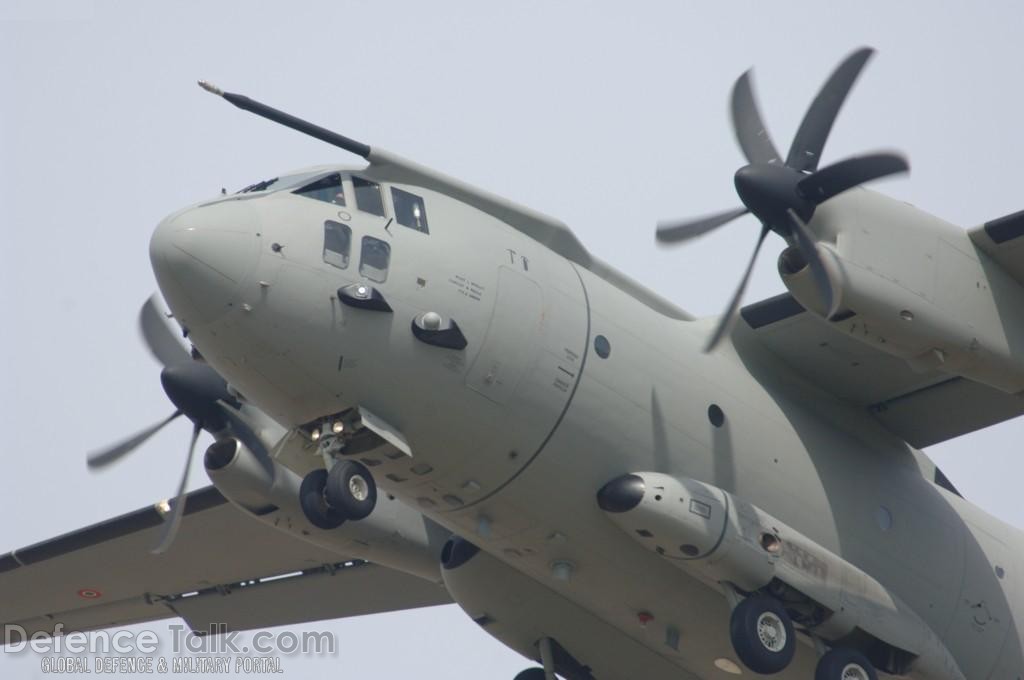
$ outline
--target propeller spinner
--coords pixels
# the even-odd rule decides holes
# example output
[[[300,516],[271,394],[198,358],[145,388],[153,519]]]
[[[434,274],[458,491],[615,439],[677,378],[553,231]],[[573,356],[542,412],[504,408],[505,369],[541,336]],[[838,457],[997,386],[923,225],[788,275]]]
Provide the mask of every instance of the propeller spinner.
[[[164,367],[161,372],[161,382],[165,392],[176,409],[171,415],[116,444],[88,454],[87,463],[90,469],[99,469],[115,463],[135,450],[176,418],[183,415],[193,422],[193,430],[183,474],[174,499],[170,503],[170,514],[165,516],[164,526],[158,543],[150,552],[157,554],[165,552],[172,544],[184,512],[185,494],[189,471],[199,434],[203,429],[215,435],[227,432],[243,441],[259,457],[266,459],[269,454],[251,427],[242,420],[237,412],[241,405],[228,390],[226,381],[210,366],[194,359],[179,343],[163,320],[154,299],[150,298],[142,307],[139,318],[140,331],[148,349]]]
[[[664,244],[679,243],[710,232],[749,212],[760,220],[762,227],[752,256],[736,290],[705,348],[705,352],[711,351],[731,327],[760,249],[768,233],[775,232],[796,248],[810,267],[830,318],[836,311],[833,287],[815,243],[814,236],[806,226],[818,205],[843,192],[869,181],[909,170],[908,162],[902,155],[890,152],[878,152],[849,158],[818,170],[821,153],[836,117],[853,84],[874,50],[864,47],[849,55],[829,77],[807,111],[784,162],[771,139],[760,115],[753,92],[750,70],[743,74],[734,85],[731,100],[731,116],[736,139],[749,164],[735,172],[734,185],[744,206],[701,218],[658,223],[656,240]]]

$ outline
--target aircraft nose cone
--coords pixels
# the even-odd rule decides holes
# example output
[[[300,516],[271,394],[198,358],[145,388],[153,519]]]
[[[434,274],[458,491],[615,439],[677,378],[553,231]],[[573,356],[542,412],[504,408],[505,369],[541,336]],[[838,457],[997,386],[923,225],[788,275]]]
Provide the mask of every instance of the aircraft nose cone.
[[[255,213],[250,207],[238,202],[232,202],[189,209],[172,215],[160,223],[151,238],[150,247],[151,262],[162,293],[177,317],[186,325],[204,324],[219,318],[233,308],[240,290],[255,264],[257,252]]]

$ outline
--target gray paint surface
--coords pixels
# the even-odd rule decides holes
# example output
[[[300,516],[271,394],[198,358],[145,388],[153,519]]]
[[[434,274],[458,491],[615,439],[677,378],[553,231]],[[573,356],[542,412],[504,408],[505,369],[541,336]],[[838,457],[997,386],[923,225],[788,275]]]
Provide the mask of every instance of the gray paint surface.
[[[155,287],[145,249],[155,221],[180,205],[313,163],[343,160],[333,149],[214,102],[193,85],[198,77],[259,98],[371,144],[376,143],[565,220],[590,251],[699,316],[719,312],[749,253],[757,226],[749,219],[685,249],[657,251],[652,229],[657,218],[703,213],[736,203],[730,176],[742,160],[727,129],[726,99],[733,77],[754,63],[762,106],[776,139],[790,139],[807,102],[836,60],[861,43],[880,50],[840,116],[825,152],[827,159],[878,147],[900,147],[912,159],[912,179],[887,182],[877,188],[966,228],[1021,209],[1016,172],[1024,145],[1015,123],[1020,101],[1012,86],[1023,56],[1015,39],[1023,10],[1011,3],[891,6],[842,11],[809,3],[786,7],[680,7],[532,3],[488,9],[464,2],[434,7],[307,4],[297,7],[235,5],[138,8],[107,3],[10,3],[0,9],[0,199],[4,241],[0,309],[4,309],[2,415],[10,470],[0,480],[0,494],[21,521],[4,525],[2,552],[150,503],[172,492],[187,442],[187,424],[172,427],[133,459],[99,477],[86,472],[83,453],[168,413],[154,364],[135,337],[135,310]],[[336,623],[347,673],[399,677],[426,670],[426,677],[510,676],[526,664],[475,628],[457,609],[447,607]],[[1010,423],[930,450],[965,496],[1013,525],[1024,525],[1015,493],[1021,423]],[[750,302],[782,291],[770,253],[763,255],[747,298]],[[337,677],[339,659],[288,659],[286,670],[309,677]],[[38,673],[38,658],[2,656],[0,667],[14,675]],[[795,24],[807,27],[798,50],[776,39]],[[192,486],[207,483],[197,463]]]

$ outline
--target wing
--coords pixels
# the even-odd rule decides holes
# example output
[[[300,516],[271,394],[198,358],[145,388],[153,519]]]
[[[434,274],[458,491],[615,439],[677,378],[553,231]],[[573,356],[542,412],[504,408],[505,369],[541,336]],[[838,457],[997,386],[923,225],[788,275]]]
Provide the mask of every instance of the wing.
[[[47,541],[0,556],[0,623],[21,625],[28,633],[54,630],[55,623],[62,623],[65,631],[94,629],[180,616],[195,630],[209,630],[211,624],[226,624],[226,630],[241,630],[428,606],[452,602],[446,591],[437,584],[360,560],[354,560],[303,541],[247,517],[211,486],[189,494],[179,534],[169,552],[158,556],[148,552],[158,539],[162,517],[152,506]]]
[[[969,236],[974,244],[996,262],[1017,282],[1024,284],[1024,237],[1024,210],[985,223],[968,231]]]
[[[874,349],[836,330],[828,323],[805,311],[791,295],[784,294],[744,307],[740,313],[748,330],[793,371],[822,389],[868,410],[890,430],[915,447],[923,448],[1024,414],[1024,400],[972,381],[936,371],[915,372],[904,361]]]

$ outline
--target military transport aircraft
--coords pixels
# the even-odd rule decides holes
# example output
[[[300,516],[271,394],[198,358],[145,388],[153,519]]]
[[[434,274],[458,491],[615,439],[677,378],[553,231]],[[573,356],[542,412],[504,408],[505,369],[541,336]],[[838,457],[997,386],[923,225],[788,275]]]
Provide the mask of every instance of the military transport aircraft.
[[[728,678],[736,675],[851,680],[896,676],[935,680],[1015,680],[1023,676],[1024,536],[966,502],[921,448],[1024,413],[1024,213],[965,230],[861,186],[909,167],[901,155],[883,151],[822,165],[822,149],[843,102],[872,52],[861,48],[842,62],[813,101],[785,157],[762,124],[748,73],[733,87],[732,124],[747,163],[734,177],[742,207],[701,219],[662,223],[656,237],[667,244],[698,236],[740,217],[757,242],[783,245],[777,266],[788,293],[740,307],[749,269],[721,318],[699,320],[590,255],[565,224],[391,154],[203,82],[203,88],[244,109],[361,156],[366,167],[328,166],[280,175],[190,206],[163,219],[151,238],[151,259],[160,290],[186,342],[177,340],[154,300],[142,307],[141,332],[163,367],[160,380],[175,410],[168,419],[88,459],[94,468],[112,464],[180,415],[216,438],[203,457],[212,485],[133,513],[0,557],[2,619],[31,631],[87,630],[178,616],[194,630],[240,630],[455,602],[486,632],[537,663],[518,678]]]

